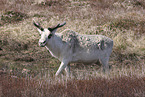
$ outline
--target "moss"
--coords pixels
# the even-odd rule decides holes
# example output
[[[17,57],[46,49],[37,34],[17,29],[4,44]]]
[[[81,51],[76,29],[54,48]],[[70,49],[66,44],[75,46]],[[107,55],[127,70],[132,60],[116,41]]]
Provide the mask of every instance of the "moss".
[[[2,19],[3,24],[6,23],[12,23],[21,21],[26,18],[28,18],[28,16],[24,13],[12,11],[9,11],[5,12],[1,17],[1,21]]]
[[[110,22],[110,24],[108,26],[111,30],[115,28],[116,30],[116,28],[121,30],[126,29],[127,30],[131,29],[136,31],[140,33],[144,33],[145,29],[144,30],[145,25],[145,21],[140,21],[131,19],[127,19],[123,18],[125,19],[118,19],[120,18],[113,20],[115,21]],[[139,28],[141,29],[136,29]]]

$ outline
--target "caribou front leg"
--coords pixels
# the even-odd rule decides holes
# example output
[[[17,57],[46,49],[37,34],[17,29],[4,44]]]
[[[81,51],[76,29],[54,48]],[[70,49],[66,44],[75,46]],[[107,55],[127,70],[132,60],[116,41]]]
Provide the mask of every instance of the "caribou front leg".
[[[57,76],[61,73],[64,68],[67,68],[65,67],[69,64],[68,63],[67,61],[62,61],[60,66],[55,75],[56,76]]]

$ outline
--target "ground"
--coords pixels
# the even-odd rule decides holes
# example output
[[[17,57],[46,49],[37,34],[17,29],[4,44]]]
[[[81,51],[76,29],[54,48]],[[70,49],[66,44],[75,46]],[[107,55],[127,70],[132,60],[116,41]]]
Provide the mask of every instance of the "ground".
[[[90,97],[99,96],[108,96],[112,97],[121,96],[139,96],[143,97],[145,94],[145,50],[145,1],[143,0],[15,0],[1,0],[0,3],[0,84],[0,96],[5,97],[10,97],[14,96],[18,97],[23,96],[65,96],[70,97],[75,96],[92,96]],[[104,74],[102,71],[102,65],[98,63],[90,65],[90,64],[85,65],[83,64],[71,64],[71,74],[70,78],[66,78],[65,73],[57,78],[54,75],[58,68],[60,63],[57,59],[53,58],[47,50],[38,46],[38,41],[40,37],[36,29],[33,25],[33,19],[40,22],[41,25],[45,28],[53,26],[64,21],[66,21],[67,24],[63,27],[57,30],[57,32],[61,32],[65,29],[70,29],[80,34],[99,35],[104,35],[114,40],[114,44],[113,51],[111,55],[109,63],[110,65],[110,74]]]

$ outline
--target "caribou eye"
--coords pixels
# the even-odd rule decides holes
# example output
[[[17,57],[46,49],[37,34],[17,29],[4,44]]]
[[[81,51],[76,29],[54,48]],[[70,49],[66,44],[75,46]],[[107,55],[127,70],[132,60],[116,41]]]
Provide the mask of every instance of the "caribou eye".
[[[52,36],[52,35],[51,33],[48,37],[49,40]]]

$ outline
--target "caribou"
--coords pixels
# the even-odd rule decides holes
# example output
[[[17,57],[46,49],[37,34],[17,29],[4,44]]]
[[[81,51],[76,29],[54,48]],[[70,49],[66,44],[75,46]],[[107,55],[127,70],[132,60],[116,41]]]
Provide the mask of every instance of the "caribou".
[[[39,32],[41,36],[38,43],[40,47],[46,47],[46,48],[50,53],[53,57],[57,58],[61,63],[55,75],[57,76],[65,69],[67,76],[69,76],[70,72],[70,63],[77,63],[90,64],[95,63],[99,60],[102,63],[104,72],[108,72],[109,70],[109,66],[108,64],[109,58],[111,54],[113,46],[113,40],[105,36],[101,35],[90,35],[80,34],[69,29],[67,29],[63,31],[60,33],[56,33],[57,29],[64,26],[67,23],[65,22],[61,24],[57,24],[57,25],[53,27],[49,27],[44,29],[40,24],[34,21],[33,22],[34,26],[38,28],[37,29]]]

